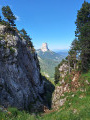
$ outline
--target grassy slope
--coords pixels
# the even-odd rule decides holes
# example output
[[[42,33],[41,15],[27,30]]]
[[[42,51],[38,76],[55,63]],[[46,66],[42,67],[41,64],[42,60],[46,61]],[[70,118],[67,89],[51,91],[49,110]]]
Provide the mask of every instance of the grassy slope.
[[[90,82],[90,72],[86,73],[88,74],[82,74],[79,79],[80,84],[82,85],[81,88],[82,88],[86,91],[80,91],[80,87],[76,92],[65,93],[66,97],[67,95],[67,100],[65,104],[63,105],[65,106],[59,107],[61,108],[57,111],[45,114],[43,116],[37,115],[38,116],[30,115],[30,114],[23,111],[21,112],[13,108],[9,109],[10,112],[11,110],[11,114],[5,113],[0,111],[0,120],[27,120],[90,120],[90,84],[88,84],[84,81],[87,80]],[[74,95],[73,97],[71,96]]]
[[[50,120],[48,119],[55,120],[90,120],[90,88],[90,84],[89,85],[87,84],[86,84],[85,80],[88,80],[89,82],[90,83],[90,72],[86,73],[88,74],[82,74],[79,79],[79,81],[82,86],[79,88],[78,89],[76,92],[66,93],[67,99],[66,103],[57,111],[53,113],[45,115],[42,119],[41,117],[41,120]],[[82,92],[82,91],[79,90],[82,88],[86,90]],[[75,95],[74,96],[74,97],[71,96]]]

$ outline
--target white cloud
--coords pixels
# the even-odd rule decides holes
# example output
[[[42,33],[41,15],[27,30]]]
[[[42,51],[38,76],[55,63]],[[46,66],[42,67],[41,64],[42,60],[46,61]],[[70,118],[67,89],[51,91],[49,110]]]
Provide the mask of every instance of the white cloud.
[[[0,10],[2,7],[2,5],[0,5]]]
[[[15,15],[17,21],[20,21],[20,17],[17,15]]]

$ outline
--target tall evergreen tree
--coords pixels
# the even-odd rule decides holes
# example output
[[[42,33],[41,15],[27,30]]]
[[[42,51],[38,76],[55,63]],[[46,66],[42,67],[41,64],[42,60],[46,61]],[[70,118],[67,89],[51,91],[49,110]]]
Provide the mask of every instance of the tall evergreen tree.
[[[58,66],[54,68],[56,69],[55,70],[54,79],[55,79],[54,83],[57,84],[59,82],[60,76],[59,66]]]
[[[90,3],[89,3],[85,1],[84,2],[82,5],[82,8],[78,11],[77,15],[76,24],[76,28],[77,26],[76,30],[75,35],[76,33],[76,38],[77,36],[80,44],[80,49],[81,53],[80,56],[81,58],[82,70],[88,71],[86,70],[90,69]]]
[[[79,45],[79,41],[75,38],[72,43],[71,46],[71,48],[68,53],[69,55],[68,54],[68,59],[70,66],[74,68],[75,69],[76,69],[76,65],[79,54],[80,54],[80,50],[78,49],[80,49]]]
[[[9,6],[3,6],[2,9],[2,13],[7,21],[8,21],[11,26],[15,26],[15,22],[16,18],[12,11],[11,10]]]

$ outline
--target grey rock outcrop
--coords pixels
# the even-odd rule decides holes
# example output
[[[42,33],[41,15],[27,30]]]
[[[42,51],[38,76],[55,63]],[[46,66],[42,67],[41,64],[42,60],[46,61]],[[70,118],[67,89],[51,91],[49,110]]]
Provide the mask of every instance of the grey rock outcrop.
[[[28,109],[33,110],[33,108],[37,110],[38,109],[42,107],[43,107],[43,101],[42,97],[41,97],[44,92],[44,84],[40,77],[40,73],[39,64],[36,53],[32,51],[33,50],[29,47],[27,47],[26,40],[25,40],[22,38],[20,36],[16,31],[14,35],[13,35],[5,31],[6,27],[1,25],[0,26],[0,105],[2,105],[6,107],[11,106],[17,107],[21,109]]]
[[[64,63],[60,66],[59,71],[60,71],[60,75],[63,79],[65,77],[67,73],[69,68],[67,64],[65,63]]]
[[[44,53],[45,52],[49,50],[48,47],[47,43],[43,43],[41,49]]]
[[[59,68],[61,80],[59,81],[60,85],[61,86],[57,86],[55,89],[54,94],[53,92],[52,103],[52,108],[57,109],[61,106],[63,106],[64,102],[65,104],[66,98],[65,96],[64,98],[64,93],[66,92],[70,92],[69,86],[68,82],[66,85],[64,78],[65,79],[66,74],[67,76],[68,68],[69,68],[68,65],[69,64],[63,63]]]
[[[70,92],[69,87],[69,85],[67,84],[63,86],[61,85],[62,86],[57,86],[55,89],[54,94],[53,92],[52,103],[52,108],[57,109],[61,106],[63,106],[64,102],[65,104],[66,98],[64,95],[65,92]],[[63,97],[63,98],[62,99],[62,97]]]

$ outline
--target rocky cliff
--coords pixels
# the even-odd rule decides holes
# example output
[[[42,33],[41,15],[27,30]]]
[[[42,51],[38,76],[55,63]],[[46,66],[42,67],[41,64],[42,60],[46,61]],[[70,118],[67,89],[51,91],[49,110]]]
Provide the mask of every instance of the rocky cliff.
[[[41,49],[44,53],[45,52],[49,50],[48,47],[47,43],[43,43]]]
[[[36,53],[32,51],[32,49],[31,48],[27,46],[27,43],[25,39],[21,38],[21,36],[15,31],[13,35],[12,31],[7,31],[5,26],[1,25],[0,26],[0,105],[2,105],[6,107],[11,106],[17,107],[21,109],[30,109],[30,111],[33,107],[33,110],[41,109],[41,108],[43,105],[43,101],[42,97],[41,97],[44,92],[44,84],[40,77],[40,72],[39,65]]]
[[[59,68],[60,76],[58,86],[56,86],[55,90],[52,97],[52,108],[56,109],[56,110],[65,104],[66,100],[67,102],[70,95],[71,98],[69,99],[72,99],[74,97],[77,92],[86,92],[86,86],[85,88],[86,83],[88,85],[90,84],[89,81],[85,80],[86,78],[79,77],[81,76],[81,72],[71,68],[70,67],[71,71],[69,74],[69,68],[68,63],[64,62],[59,66],[58,70]],[[83,96],[82,94],[80,97],[80,99],[82,95]]]

